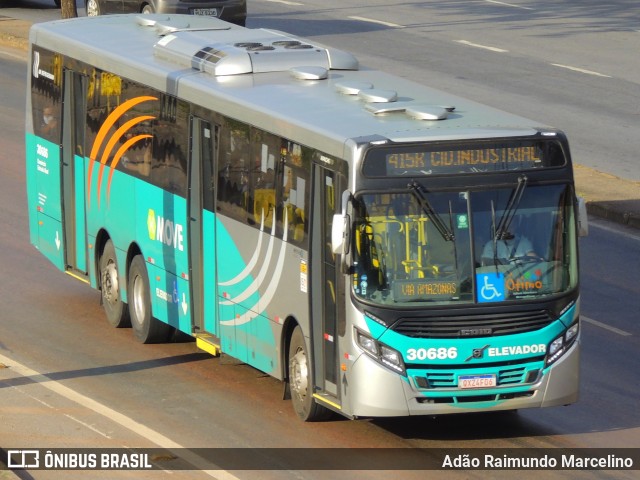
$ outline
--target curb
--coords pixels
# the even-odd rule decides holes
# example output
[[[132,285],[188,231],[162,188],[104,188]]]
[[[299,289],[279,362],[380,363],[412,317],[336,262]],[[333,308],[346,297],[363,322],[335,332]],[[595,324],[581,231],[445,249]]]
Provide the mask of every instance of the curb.
[[[29,29],[32,23],[27,21],[14,19],[12,18],[0,15],[0,44],[13,48],[28,51],[28,35]]]
[[[585,199],[588,214],[597,217],[632,228],[640,229],[640,182],[631,181],[581,165],[574,164],[574,175],[577,193]]]
[[[640,229],[640,217],[637,213],[631,212],[623,212],[611,208],[605,203],[587,202],[587,210],[588,214],[630,227]]]

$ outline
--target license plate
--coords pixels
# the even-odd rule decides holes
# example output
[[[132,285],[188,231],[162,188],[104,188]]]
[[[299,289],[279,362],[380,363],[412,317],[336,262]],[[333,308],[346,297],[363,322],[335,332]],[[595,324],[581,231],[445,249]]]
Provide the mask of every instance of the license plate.
[[[194,8],[191,12],[195,15],[210,16],[216,17],[218,16],[218,12],[216,8]]]
[[[463,389],[486,388],[498,386],[497,385],[496,375],[492,374],[485,375],[463,375],[458,377],[458,388]]]

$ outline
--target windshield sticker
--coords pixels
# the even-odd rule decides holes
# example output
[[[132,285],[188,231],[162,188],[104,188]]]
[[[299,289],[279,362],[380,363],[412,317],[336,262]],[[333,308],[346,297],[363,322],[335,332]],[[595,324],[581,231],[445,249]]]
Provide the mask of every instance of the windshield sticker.
[[[541,280],[542,272],[539,268],[534,271],[527,271],[521,277],[516,277],[512,274],[509,274],[506,280],[506,286],[507,290],[513,293],[535,293],[543,289],[543,283]]]
[[[504,274],[499,272],[497,273],[487,273],[477,274],[476,277],[478,303],[494,302],[505,301],[505,281]]]
[[[308,293],[308,271],[307,262],[304,260],[300,260],[300,291],[304,293]]]
[[[460,214],[456,216],[457,222],[457,228],[460,229],[468,229],[469,227],[468,215],[464,214]]]

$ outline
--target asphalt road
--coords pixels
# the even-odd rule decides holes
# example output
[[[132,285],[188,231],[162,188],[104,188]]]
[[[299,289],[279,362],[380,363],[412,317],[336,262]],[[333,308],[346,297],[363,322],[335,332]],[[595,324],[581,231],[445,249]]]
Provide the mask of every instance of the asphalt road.
[[[428,1],[397,3],[380,0],[367,1],[345,0],[249,0],[247,26],[277,29],[312,38],[354,52],[363,65],[384,70],[506,110],[564,130],[570,138],[574,162],[635,182],[640,181],[640,164],[637,160],[640,143],[640,63],[637,53],[640,49],[640,9],[634,0],[614,0],[604,3],[598,0],[514,0],[506,2],[493,0]],[[50,0],[6,0],[2,9],[14,17],[38,21],[59,18],[59,13]],[[79,15],[84,15],[83,0],[77,0]]]
[[[250,0],[248,26],[280,29],[352,51],[365,66],[378,68],[515,113],[564,130],[571,141],[578,193],[585,198],[589,213],[640,229],[640,165],[637,160],[640,138],[640,63],[637,56],[640,45],[640,11],[633,0],[616,0],[604,3],[592,0],[536,1],[461,0],[448,2],[432,1],[406,3],[334,1]],[[36,22],[59,18],[60,12],[47,0],[6,0],[0,13]],[[79,15],[84,15],[83,0],[77,0]]]
[[[167,447],[400,447],[464,448],[477,447],[640,447],[640,418],[637,373],[640,330],[636,321],[640,305],[640,287],[636,279],[640,266],[640,241],[638,234],[600,221],[593,222],[590,236],[581,240],[583,329],[582,398],[576,405],[514,414],[353,421],[337,420],[322,424],[300,424],[287,401],[281,400],[281,384],[248,367],[215,359],[197,351],[192,342],[142,346],[134,342],[130,330],[113,330],[104,320],[97,293],[56,270],[29,244],[24,189],[24,61],[0,52],[0,166],[0,265],[0,357],[0,445],[51,447],[105,446]],[[251,22],[310,36],[320,28],[337,30],[325,39],[352,51],[355,46],[363,63],[379,62],[409,77],[422,76],[446,86],[448,58],[483,73],[471,77],[449,76],[451,86],[465,86],[468,96],[485,95],[495,88],[479,81],[489,78],[491,52],[443,39],[447,33],[438,32],[442,49],[434,48],[429,57],[440,62],[417,65],[410,56],[425,46],[401,29],[346,18],[350,15],[371,16],[380,11],[372,2],[366,12],[325,4],[314,9],[255,1],[261,10],[250,17]],[[218,478],[387,478],[388,472],[345,472],[287,471],[235,472],[178,472],[170,461],[167,470],[150,476]],[[634,478],[633,472],[536,472],[535,478]],[[544,110],[534,95],[510,93],[505,85],[507,104],[532,112]],[[21,472],[22,478],[69,478],[74,472]],[[446,473],[437,478],[484,478],[482,472]],[[408,53],[387,57],[398,34]],[[606,78],[587,76],[581,88],[591,89]],[[91,474],[92,478],[129,478],[124,474]],[[513,472],[492,472],[493,478],[513,478]],[[600,150],[619,148],[594,138]],[[563,82],[573,72],[560,69],[557,74]],[[448,23],[462,27],[454,12]],[[542,60],[530,56],[525,63],[542,64]],[[402,20],[393,18],[386,7],[384,21]],[[583,113],[576,96],[571,107]],[[402,478],[425,476],[403,471]],[[193,457],[180,460],[197,464],[200,460]],[[371,50],[373,45],[382,45],[379,53]],[[293,8],[292,14],[283,13],[284,8]]]
[[[640,181],[640,165],[637,160],[640,143],[640,64],[637,54],[640,49],[640,10],[634,2],[619,0],[606,3],[580,0],[550,1],[432,1],[395,4],[380,0],[371,2],[306,0],[302,2],[255,2],[247,25],[279,29],[314,38],[355,53],[363,64],[404,76],[562,129],[568,133],[575,162],[630,180]]]

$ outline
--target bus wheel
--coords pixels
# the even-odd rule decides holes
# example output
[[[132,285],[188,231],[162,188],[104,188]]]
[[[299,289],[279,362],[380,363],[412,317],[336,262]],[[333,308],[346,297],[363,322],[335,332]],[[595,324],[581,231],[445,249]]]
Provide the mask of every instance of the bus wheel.
[[[130,326],[130,322],[129,313],[126,305],[122,300],[120,293],[119,282],[119,274],[117,264],[115,249],[111,240],[108,240],[105,245],[99,261],[102,304],[109,324],[117,328],[126,327]]]
[[[167,324],[153,317],[152,313],[150,295],[150,288],[145,261],[141,255],[136,255],[132,260],[129,271],[128,286],[129,311],[134,334],[135,338],[141,343],[158,343],[166,341],[172,328]]]
[[[313,384],[312,369],[309,361],[309,357],[302,332],[298,325],[294,330],[291,339],[289,350],[289,355],[288,378],[292,401],[294,409],[298,416],[304,421],[312,422],[326,419],[330,416],[332,412],[324,407],[316,403],[312,395]]]

